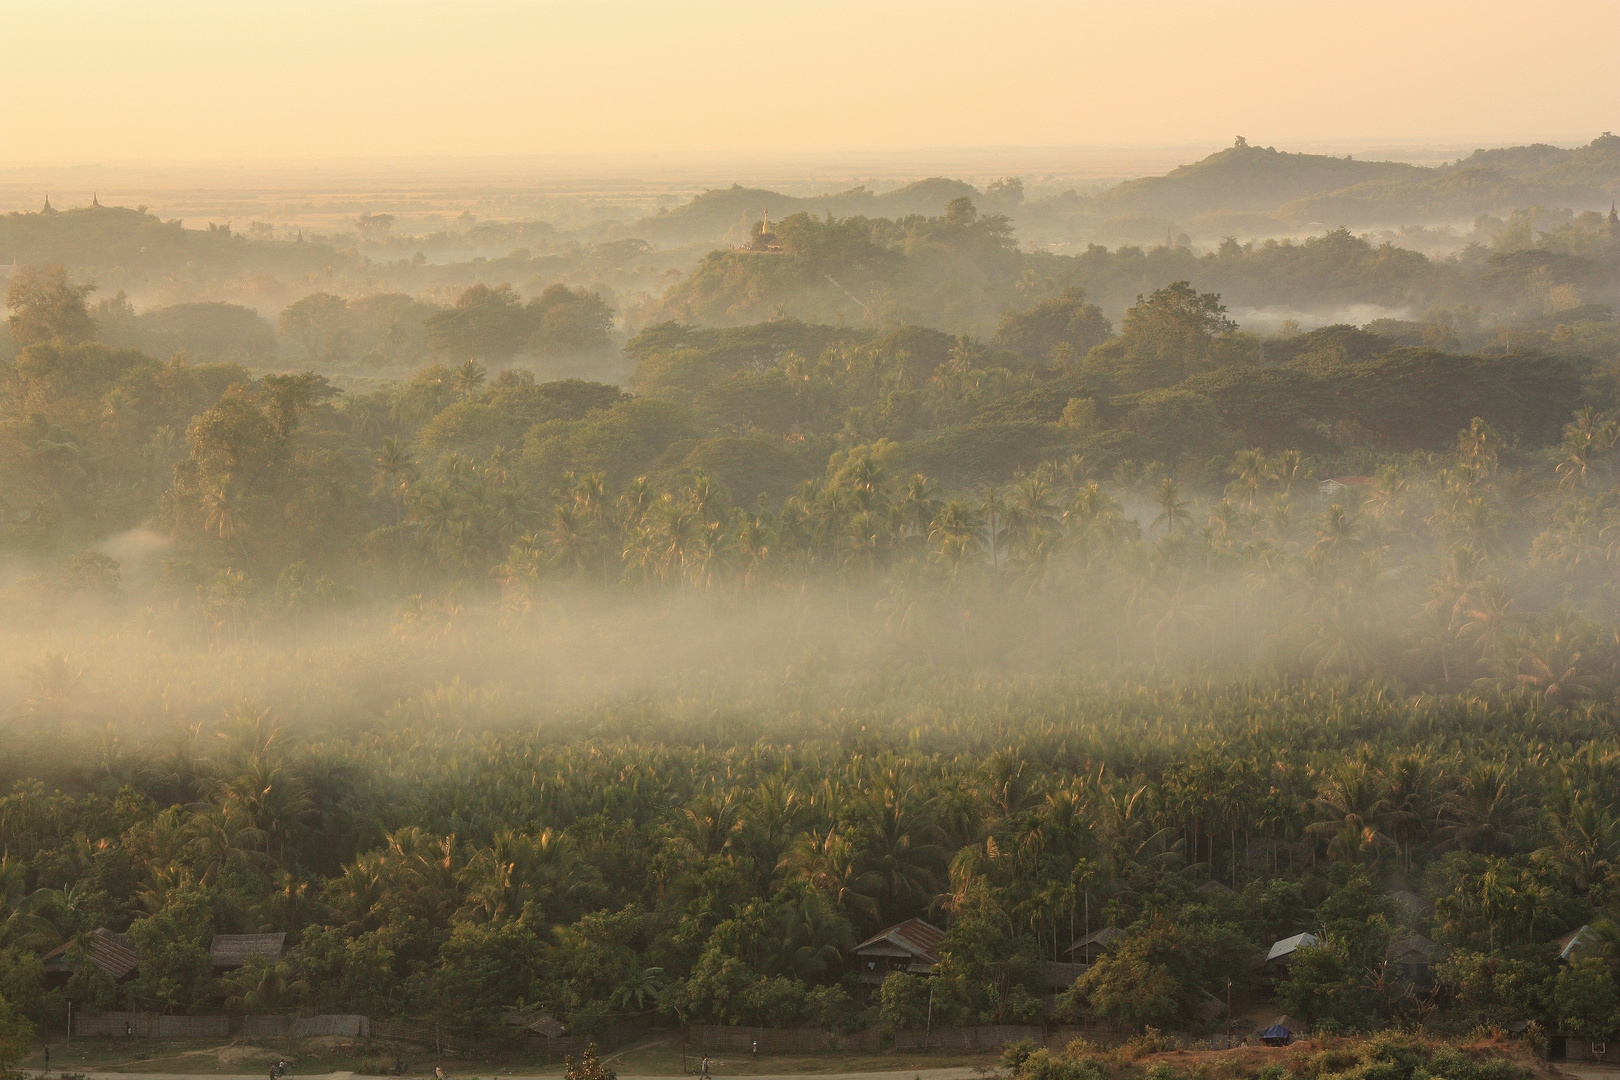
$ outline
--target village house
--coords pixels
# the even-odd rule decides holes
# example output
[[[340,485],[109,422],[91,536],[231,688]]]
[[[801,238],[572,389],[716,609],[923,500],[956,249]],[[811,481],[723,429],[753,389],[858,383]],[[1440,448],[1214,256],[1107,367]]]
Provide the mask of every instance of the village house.
[[[214,935],[209,949],[214,970],[230,970],[242,967],[249,959],[257,957],[275,964],[283,955],[286,933],[273,933],[272,934]]]
[[[857,945],[853,951],[860,964],[859,983],[880,985],[890,972],[897,971],[926,975],[931,973],[939,961],[938,947],[945,933],[925,920],[912,918],[884,930]]]
[[[1366,476],[1342,476],[1340,477],[1324,479],[1318,486],[1319,493],[1325,497],[1335,497],[1348,489],[1361,487],[1370,483],[1370,478]]]
[[[1116,927],[1108,926],[1092,932],[1070,946],[1066,951],[1072,963],[1088,965],[1095,962],[1097,958],[1109,950],[1116,941],[1125,936],[1124,931]]]
[[[1410,983],[1415,990],[1421,993],[1427,992],[1434,987],[1435,944],[1423,935],[1414,934],[1390,944],[1386,955],[1389,962],[1400,978]]]
[[[132,976],[139,966],[140,957],[125,935],[101,928],[93,930],[86,957],[89,963],[102,970],[115,981],[122,981]],[[69,942],[55,948],[41,957],[47,985],[59,985],[68,981],[76,969],[77,957],[69,954],[73,944]]]
[[[1259,968],[1259,975],[1263,982],[1272,983],[1287,971],[1299,949],[1320,945],[1320,939],[1307,931],[1275,942],[1269,949]]]

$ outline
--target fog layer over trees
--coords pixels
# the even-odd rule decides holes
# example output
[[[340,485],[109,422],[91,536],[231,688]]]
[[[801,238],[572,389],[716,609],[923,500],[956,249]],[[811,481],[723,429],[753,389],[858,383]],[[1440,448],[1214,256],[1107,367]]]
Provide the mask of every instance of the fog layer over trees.
[[[1620,341],[1613,322],[1620,220],[1537,209],[1478,224],[1480,243],[1434,257],[1338,227],[1302,240],[1055,252],[1019,246],[1007,184],[910,214],[793,212],[663,275],[650,242],[624,237],[566,253],[577,267],[640,262],[661,285],[631,303],[532,252],[489,261],[450,291],[286,287],[275,318],[215,297],[142,307],[82,267],[140,236],[170,252],[301,268],[336,256],[336,246],[191,231],[108,207],[6,218],[0,231],[83,241],[85,257],[26,260],[11,273],[0,394],[0,748],[1,992],[10,1010],[300,1008],[434,1019],[456,1033],[489,1032],[507,1008],[546,1010],[588,1035],[627,1017],[836,1028],[1082,1020],[1196,1030],[1228,983],[1326,1029],[1517,1023],[1596,1038],[1620,1023],[1614,959],[1620,683]],[[946,930],[934,982],[902,972],[863,986],[855,943],[913,916]],[[216,979],[205,948],[212,933],[288,932],[288,958]],[[1315,327],[1239,321],[1233,300],[1384,313]],[[1042,966],[1105,925],[1126,935],[1070,986],[1043,984]],[[127,932],[143,963],[121,984],[84,959],[93,929]],[[1335,179],[1414,197],[1479,162],[1426,178],[1334,165]],[[1320,939],[1274,984],[1249,961],[1276,940],[1309,930]],[[1392,945],[1429,935],[1442,991],[1392,964]],[[1584,168],[1611,151],[1608,136],[1537,171]],[[1589,923],[1589,950],[1561,963],[1552,941]],[[1187,185],[1175,174],[1109,197],[1153,199]],[[72,978],[47,981],[39,957],[66,942]]]

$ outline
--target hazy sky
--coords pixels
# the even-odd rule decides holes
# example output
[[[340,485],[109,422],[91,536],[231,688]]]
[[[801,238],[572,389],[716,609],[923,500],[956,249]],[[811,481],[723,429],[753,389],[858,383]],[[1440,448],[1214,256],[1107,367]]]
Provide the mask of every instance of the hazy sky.
[[[1620,126],[1620,3],[1615,0],[1072,0],[1065,2],[911,0],[610,0],[501,3],[484,0],[36,0],[0,0],[0,163],[45,163],[452,155],[784,152],[945,147],[1159,145],[1246,137],[1261,145],[1378,139],[1488,142],[1539,136],[1588,138]]]

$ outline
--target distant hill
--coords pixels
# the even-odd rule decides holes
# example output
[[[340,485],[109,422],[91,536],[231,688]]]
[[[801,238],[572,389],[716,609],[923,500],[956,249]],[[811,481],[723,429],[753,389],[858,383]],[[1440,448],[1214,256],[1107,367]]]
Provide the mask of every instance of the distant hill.
[[[637,222],[631,230],[638,237],[670,243],[685,243],[715,238],[738,226],[743,232],[767,210],[777,220],[798,212],[830,213],[837,217],[855,216],[901,218],[910,215],[939,215],[950,200],[965,195],[983,208],[991,209],[983,192],[964,182],[945,178],[927,178],[886,193],[876,194],[862,186],[839,193],[812,197],[797,197],[764,189],[748,188],[735,184],[729,188],[708,190],[694,197],[690,202]]]
[[[1313,222],[1356,227],[1450,223],[1539,205],[1579,210],[1603,208],[1620,193],[1620,137],[1605,133],[1587,145],[1568,149],[1546,144],[1480,149],[1460,160],[1437,167],[1284,151],[1243,141],[1160,176],[1135,178],[1090,196],[1070,192],[1025,203],[1021,187],[992,186],[985,191],[958,180],[934,177],[880,195],[862,187],[807,198],[739,185],[705,191],[687,203],[627,226],[626,234],[660,243],[741,242],[766,210],[776,221],[798,212],[838,217],[903,218],[909,215],[938,215],[952,198],[968,197],[982,212],[1008,214],[1022,237],[1098,238],[1110,243],[1144,243],[1185,228],[1204,237],[1229,233],[1264,236],[1295,231]]]
[[[1239,140],[1238,144],[1161,176],[1129,180],[1090,199],[1092,210],[1101,213],[1143,212],[1187,217],[1218,210],[1242,211],[1269,210],[1309,194],[1332,191],[1371,181],[1418,180],[1427,170],[1405,163],[1364,161],[1320,155],[1282,152],[1270,147],[1256,147]]]
[[[65,210],[0,214],[0,264],[66,263],[76,275],[95,280],[104,291],[119,288],[144,275],[184,273],[193,277],[251,272],[302,274],[341,265],[358,265],[361,260],[328,244],[251,239],[224,226],[187,230],[179,220],[162,220],[143,209],[96,205]]]
[[[1606,133],[1586,146],[1568,150],[1544,144],[1476,151],[1468,157],[1438,168],[1418,170],[1416,177],[1369,181],[1345,189],[1304,197],[1277,209],[1278,218],[1293,225],[1311,220],[1358,225],[1394,221],[1441,221],[1538,205],[1596,210],[1620,194],[1620,137]]]
[[[1432,168],[1400,163],[1285,152],[1239,143],[1162,176],[1134,179],[1092,196],[1066,198],[1060,210],[1072,219],[1123,220],[1137,215],[1177,222],[1265,213],[1274,227],[1295,228],[1313,221],[1354,226],[1431,223],[1540,205],[1594,210],[1620,193],[1620,137],[1605,133],[1586,146],[1566,149],[1544,144],[1478,150],[1459,161]],[[1251,222],[1263,232],[1264,220]]]

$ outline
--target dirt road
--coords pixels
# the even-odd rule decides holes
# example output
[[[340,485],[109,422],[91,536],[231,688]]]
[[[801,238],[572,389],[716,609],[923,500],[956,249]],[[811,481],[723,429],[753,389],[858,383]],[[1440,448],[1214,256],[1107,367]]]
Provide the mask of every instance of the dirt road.
[[[983,1074],[981,1068],[973,1066],[954,1066],[938,1068],[836,1073],[739,1075],[728,1074],[715,1080],[970,1080]],[[264,1074],[215,1074],[132,1072],[88,1072],[81,1074],[88,1080],[265,1080]],[[296,1074],[288,1080],[373,1080],[354,1073],[338,1071],[329,1073]],[[524,1075],[498,1073],[498,1080],[556,1080],[557,1073]],[[619,1080],[667,1080],[667,1075],[643,1075],[620,1073]],[[451,1080],[476,1080],[480,1073],[473,1071],[465,1075],[457,1074]],[[431,1074],[415,1079],[426,1080]],[[487,1075],[493,1070],[483,1070]]]

